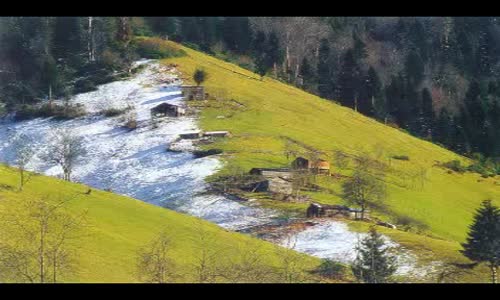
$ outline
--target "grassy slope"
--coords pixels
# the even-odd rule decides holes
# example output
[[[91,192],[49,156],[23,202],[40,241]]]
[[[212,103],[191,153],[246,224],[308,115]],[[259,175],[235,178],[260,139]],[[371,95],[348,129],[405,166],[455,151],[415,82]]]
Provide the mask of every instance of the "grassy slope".
[[[482,200],[489,198],[500,205],[500,181],[499,177],[484,179],[476,174],[448,174],[446,170],[436,166],[436,162],[443,162],[458,159],[466,163],[467,159],[436,145],[387,126],[346,108],[270,78],[260,81],[258,75],[229,63],[214,58],[208,55],[183,47],[188,56],[164,60],[167,63],[176,63],[189,82],[195,68],[202,67],[208,72],[208,80],[204,83],[210,95],[225,90],[226,99],[234,99],[240,104],[230,101],[209,101],[205,104],[194,104],[203,106],[200,123],[204,130],[229,130],[234,134],[233,138],[221,141],[211,147],[222,148],[226,153],[227,166],[238,166],[248,170],[253,167],[272,167],[285,166],[289,163],[283,153],[285,145],[284,136],[294,139],[325,152],[325,157],[333,163],[333,150],[337,149],[353,155],[363,152],[373,156],[378,152],[380,160],[390,163],[391,171],[387,176],[389,195],[387,202],[394,213],[411,216],[429,226],[428,234],[451,241],[458,247],[458,242],[463,241],[474,211]],[[342,202],[337,195],[312,193],[314,199],[327,203]],[[323,183],[334,191],[340,191],[340,181],[329,180]],[[392,155],[408,155],[411,161],[389,160]],[[419,174],[420,170],[426,170],[425,180],[421,182]],[[349,173],[349,170],[337,170],[333,164],[333,172]],[[290,205],[296,208],[301,205]]]
[[[218,258],[222,261],[237,258],[235,252],[238,247],[255,247],[261,249],[265,253],[269,253],[264,257],[266,264],[276,266],[279,261],[277,252],[289,251],[275,245],[240,234],[227,231],[208,222],[186,215],[145,203],[141,201],[103,191],[95,190],[89,195],[83,195],[89,187],[79,184],[70,183],[52,178],[39,175],[33,176],[22,192],[6,189],[5,185],[16,187],[18,180],[18,174],[16,170],[0,165],[0,211],[7,208],[2,204],[12,202],[7,200],[21,201],[38,196],[51,195],[51,197],[68,196],[73,198],[69,207],[70,211],[77,213],[88,208],[88,236],[78,241],[80,248],[78,273],[68,278],[63,278],[63,281],[82,282],[136,282],[134,275],[137,249],[152,239],[154,234],[165,228],[172,235],[174,244],[172,254],[175,261],[179,266],[179,272],[190,273],[200,245],[199,232],[196,228],[202,228],[205,235],[215,234],[216,238],[209,246],[215,249],[227,249],[228,253]],[[317,265],[318,259],[299,254],[293,254],[300,256],[300,261],[308,268],[312,268]],[[192,275],[187,274],[181,281],[194,281]]]

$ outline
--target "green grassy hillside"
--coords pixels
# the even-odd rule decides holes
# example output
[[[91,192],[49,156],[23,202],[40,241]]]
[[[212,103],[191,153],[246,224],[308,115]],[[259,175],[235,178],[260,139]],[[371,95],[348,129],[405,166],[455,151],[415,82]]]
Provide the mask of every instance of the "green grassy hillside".
[[[427,141],[416,138],[398,129],[387,126],[347,108],[267,77],[261,81],[258,75],[234,65],[188,48],[183,47],[188,56],[164,60],[164,62],[176,64],[189,82],[195,68],[202,67],[208,72],[208,80],[204,83],[211,98],[218,95],[221,99],[191,104],[201,108],[200,124],[204,130],[230,130],[235,136],[231,138],[220,141],[209,147],[224,149],[226,166],[221,175],[235,165],[247,171],[253,167],[282,167],[290,164],[283,152],[291,144],[307,153],[306,148],[312,148],[323,152],[322,157],[332,162],[332,172],[349,175],[352,170],[349,166],[342,169],[335,165],[334,152],[338,149],[350,157],[365,153],[389,166],[387,177],[389,210],[376,212],[381,217],[392,220],[396,216],[410,216],[423,225],[425,234],[452,242],[456,245],[464,239],[474,211],[483,199],[492,199],[496,204],[500,204],[500,177],[482,178],[477,174],[471,173],[460,174],[451,172],[437,164],[456,159],[468,164],[468,159]],[[325,203],[343,202],[339,195],[341,181],[332,178],[319,179],[321,185],[328,188],[331,192],[309,193],[315,200]],[[276,206],[303,210],[304,205],[282,204]],[[402,155],[409,156],[409,161],[390,159]],[[267,205],[273,205],[271,201],[267,201]]]
[[[210,223],[196,218],[105,191],[93,190],[89,196],[85,194],[89,187],[80,184],[70,183],[49,177],[38,175],[33,176],[21,193],[17,191],[18,173],[15,169],[0,165],[0,213],[7,213],[22,201],[47,196],[55,201],[60,197],[71,198],[68,208],[71,213],[78,214],[87,209],[87,224],[84,236],[76,240],[78,251],[76,273],[62,278],[62,282],[136,282],[136,254],[138,249],[149,242],[163,228],[172,237],[173,247],[171,254],[177,266],[176,273],[180,276],[176,281],[187,282],[195,282],[194,269],[202,247],[208,248],[211,253],[217,253],[217,262],[222,263],[241,259],[243,251],[260,251],[262,255],[262,263],[267,266],[282,267],[282,257],[294,257],[296,262],[306,269],[312,269],[318,265],[319,260],[240,234],[228,231]]]

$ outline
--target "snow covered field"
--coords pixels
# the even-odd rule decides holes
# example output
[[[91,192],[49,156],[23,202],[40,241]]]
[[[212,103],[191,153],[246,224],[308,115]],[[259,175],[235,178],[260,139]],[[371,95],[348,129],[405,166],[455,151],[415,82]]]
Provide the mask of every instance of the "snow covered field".
[[[198,216],[233,230],[248,226],[269,222],[272,212],[246,206],[223,197],[211,195],[198,195],[206,190],[205,177],[214,173],[221,164],[216,158],[210,157],[196,159],[189,153],[166,152],[169,143],[176,139],[179,133],[196,130],[195,120],[189,117],[169,118],[155,129],[150,123],[150,109],[163,102],[178,104],[182,101],[180,87],[176,74],[161,67],[157,63],[145,61],[149,65],[133,79],[114,82],[100,86],[97,91],[76,95],[70,103],[83,103],[89,116],[67,121],[56,121],[49,119],[37,119],[15,123],[7,122],[0,124],[0,161],[14,165],[14,151],[12,142],[15,137],[23,134],[35,140],[36,155],[28,166],[29,169],[53,176],[61,176],[62,168],[49,164],[42,158],[51,142],[51,132],[57,128],[71,128],[73,132],[83,138],[86,153],[74,168],[73,180],[101,189],[110,189],[115,192],[133,197],[141,200]],[[121,116],[109,118],[97,115],[100,110],[111,108],[124,108],[128,105],[134,107],[137,114],[138,129],[131,131],[121,127],[124,123]],[[165,79],[174,82],[168,85],[164,84]]]
[[[338,221],[329,220],[308,228],[291,237],[282,240],[280,244],[286,247],[292,248],[297,251],[323,258],[327,258],[344,263],[352,263],[356,257],[356,248],[367,235],[367,233],[361,233],[350,231],[347,225]],[[383,236],[386,241],[386,244],[397,257],[398,269],[395,274],[401,275],[412,276],[416,278],[421,278],[433,271],[435,265],[417,266],[417,258],[413,254],[396,243],[386,236]]]
[[[190,117],[170,118],[154,127],[150,120],[150,109],[163,102],[178,104],[182,103],[180,88],[180,82],[174,70],[169,70],[155,62],[141,60],[140,64],[147,64],[146,68],[133,78],[101,85],[97,91],[76,95],[70,103],[82,103],[89,114],[84,117],[67,121],[56,121],[49,119],[37,119],[14,123],[7,120],[0,123],[0,161],[10,164],[14,164],[13,138],[22,134],[33,138],[36,142],[36,155],[27,168],[53,176],[61,176],[62,171],[60,167],[49,164],[42,158],[51,142],[51,132],[57,128],[71,128],[73,132],[83,138],[86,152],[74,169],[73,180],[101,189],[110,189],[114,192],[130,196],[151,203],[200,217],[231,230],[235,230],[270,222],[275,215],[274,211],[241,204],[223,197],[204,193],[207,187],[204,179],[218,170],[220,166],[219,159],[212,157],[208,157],[196,159],[188,153],[166,151],[169,144],[175,140],[179,133],[198,130],[195,120]],[[350,231],[345,224],[333,221],[311,227],[295,236],[296,250],[320,257],[328,257],[344,262],[350,262],[355,256],[354,249],[358,240],[362,235]],[[132,131],[122,127],[124,121],[121,116],[107,118],[98,114],[102,109],[123,108],[128,106],[134,107],[137,114],[138,128]],[[402,261],[399,274],[407,274],[414,269],[415,258],[407,253],[400,258],[410,258]]]

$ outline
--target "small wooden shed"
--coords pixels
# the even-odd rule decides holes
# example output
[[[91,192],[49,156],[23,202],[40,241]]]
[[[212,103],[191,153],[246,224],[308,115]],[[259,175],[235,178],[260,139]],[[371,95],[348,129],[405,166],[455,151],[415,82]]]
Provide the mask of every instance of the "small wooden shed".
[[[184,108],[177,105],[175,105],[167,103],[162,103],[158,105],[151,109],[151,115],[156,116],[154,117],[162,116],[166,116],[177,117],[185,115],[186,111]]]
[[[310,169],[311,167],[311,162],[307,159],[303,157],[298,157],[293,161],[292,161],[291,165],[293,169]]]
[[[314,165],[313,167],[315,171],[319,174],[329,175],[330,173],[330,164],[328,161],[324,160],[318,160]]]
[[[327,160],[320,159],[314,162],[310,160],[303,157],[297,157],[291,164],[291,168],[298,170],[308,170],[314,173],[319,174],[324,174],[329,175],[330,173],[330,164]]]
[[[342,205],[323,205],[316,203],[311,203],[309,207],[307,208],[306,212],[306,216],[310,218],[319,217],[342,217],[356,220],[361,218],[362,213],[361,209],[356,209],[352,208]],[[366,209],[364,215],[365,218],[369,217],[368,211]]]

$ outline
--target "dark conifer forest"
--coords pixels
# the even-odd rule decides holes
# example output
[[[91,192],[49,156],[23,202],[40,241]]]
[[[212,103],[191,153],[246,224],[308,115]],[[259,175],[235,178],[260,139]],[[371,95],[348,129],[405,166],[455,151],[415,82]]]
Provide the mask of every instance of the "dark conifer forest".
[[[152,51],[141,43],[140,36],[154,36],[175,41],[238,64],[263,76],[270,76],[297,86],[385,123],[463,154],[477,158],[482,161],[498,159],[500,155],[500,28],[499,19],[492,17],[224,17],[5,17],[0,19],[0,99],[6,111],[46,99],[66,97],[72,94],[92,90],[97,85],[128,74],[132,61],[140,57],[160,58],[176,54],[168,51]]]

